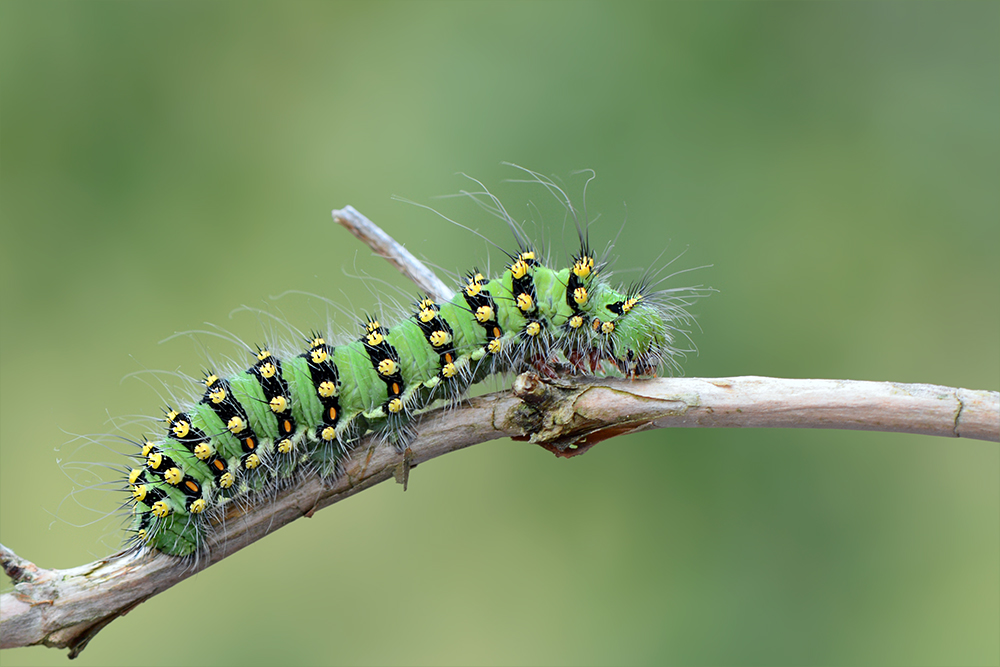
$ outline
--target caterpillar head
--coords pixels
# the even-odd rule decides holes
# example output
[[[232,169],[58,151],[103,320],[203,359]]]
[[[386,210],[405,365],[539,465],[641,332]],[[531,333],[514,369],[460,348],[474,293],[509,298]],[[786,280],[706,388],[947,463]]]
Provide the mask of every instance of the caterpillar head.
[[[655,376],[659,365],[664,357],[672,340],[662,312],[656,307],[642,303],[641,299],[628,299],[625,311],[612,321],[614,329],[610,337],[611,346],[610,355],[612,361],[625,376],[630,377]]]

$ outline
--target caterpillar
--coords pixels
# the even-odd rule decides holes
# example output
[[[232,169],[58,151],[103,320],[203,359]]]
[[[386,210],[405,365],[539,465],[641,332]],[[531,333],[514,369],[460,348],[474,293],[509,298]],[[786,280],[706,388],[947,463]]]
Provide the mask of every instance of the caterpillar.
[[[563,267],[550,268],[516,222],[494,199],[497,211],[513,231],[518,250],[509,253],[502,272],[492,278],[473,268],[450,300],[417,299],[409,313],[390,324],[370,314],[361,321],[361,337],[336,344],[320,333],[312,333],[296,351],[280,355],[273,346],[257,346],[246,370],[232,372],[206,371],[199,400],[186,405],[166,406],[159,435],[142,438],[127,478],[130,545],[184,558],[196,553],[203,543],[212,511],[292,479],[297,474],[317,474],[329,478],[343,474],[343,460],[369,432],[402,452],[413,436],[412,424],[432,405],[459,401],[473,385],[492,375],[534,370],[546,375],[602,372],[609,366],[629,378],[651,376],[664,366],[675,367],[683,351],[673,344],[691,318],[686,308],[699,293],[696,288],[658,290],[650,277],[626,287],[614,287],[608,279],[608,259],[597,255],[590,246],[586,224],[576,223],[580,246]],[[528,171],[554,194],[575,218],[576,209],[553,181]]]

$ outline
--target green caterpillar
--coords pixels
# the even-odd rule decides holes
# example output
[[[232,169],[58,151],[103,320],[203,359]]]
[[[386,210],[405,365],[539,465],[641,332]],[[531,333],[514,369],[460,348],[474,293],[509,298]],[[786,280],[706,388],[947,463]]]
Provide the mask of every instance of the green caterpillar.
[[[339,475],[342,461],[365,433],[373,432],[402,450],[413,435],[408,427],[432,402],[458,400],[470,387],[491,374],[536,369],[551,375],[557,367],[573,372],[597,371],[607,361],[628,377],[653,375],[663,363],[673,364],[681,351],[671,346],[679,325],[690,321],[685,307],[694,292],[686,289],[656,292],[645,282],[624,290],[612,287],[601,274],[606,265],[595,256],[581,231],[581,247],[568,267],[556,270],[543,265],[515,227],[520,247],[498,277],[490,279],[473,270],[452,299],[438,304],[429,297],[419,300],[412,315],[388,328],[369,316],[361,338],[336,346],[314,333],[303,353],[280,358],[268,348],[258,348],[254,365],[229,377],[207,374],[201,401],[182,410],[168,407],[163,436],[139,443],[138,461],[127,477],[131,495],[133,544],[181,557],[198,551],[208,525],[205,514],[235,499],[286,479],[301,469],[327,476]]]

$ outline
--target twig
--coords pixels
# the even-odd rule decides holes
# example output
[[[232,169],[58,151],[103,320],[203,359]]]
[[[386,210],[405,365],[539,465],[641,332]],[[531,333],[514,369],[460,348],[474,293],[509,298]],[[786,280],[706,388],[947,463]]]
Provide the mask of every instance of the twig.
[[[316,476],[307,476],[275,497],[242,511],[236,506],[212,532],[196,563],[151,552],[120,554],[67,571],[36,568],[7,549],[0,552],[5,570],[18,582],[15,592],[0,597],[0,648],[40,644],[70,649],[75,656],[102,627],[138,604],[263,537],[268,532],[400,474],[407,468],[468,446],[508,435],[528,439],[562,456],[575,456],[601,440],[625,433],[664,427],[769,427],[836,428],[905,432],[1000,441],[1000,394],[928,385],[826,380],[794,380],[752,377],[710,379],[692,378],[660,378],[643,381],[592,379],[544,381],[532,373],[517,377],[512,394],[500,393],[472,399],[458,409],[436,410],[421,422],[416,440],[403,456],[390,447],[360,448],[347,465],[347,473],[330,486]]]
[[[0,562],[15,584],[15,592],[0,596],[0,648],[40,645],[69,649],[74,658],[105,625],[149,598],[238,551],[276,529],[392,477],[405,483],[409,468],[446,453],[506,436],[529,440],[561,456],[577,456],[602,440],[629,432],[666,427],[747,427],[830,428],[904,432],[1000,441],[1000,393],[928,385],[840,380],[799,380],[752,377],[722,378],[659,378],[641,381],[586,378],[544,380],[531,373],[516,377],[512,391],[470,399],[457,409],[432,411],[421,420],[415,440],[402,455],[390,447],[360,446],[346,465],[346,474],[332,483],[304,473],[293,484],[260,503],[233,504],[219,520],[196,560],[179,559],[150,551],[122,553],[76,568],[58,571],[39,568],[0,545]],[[383,242],[375,248],[411,278],[422,265],[400,246]],[[349,206],[333,215],[356,218],[365,227],[378,228]],[[439,284],[419,283],[438,300],[449,292]],[[355,234],[364,239],[388,237],[370,230]]]
[[[436,301],[449,301],[455,292],[446,285],[429,269],[400,244],[352,206],[349,205],[342,209],[332,211],[333,219],[343,226],[401,272]]]

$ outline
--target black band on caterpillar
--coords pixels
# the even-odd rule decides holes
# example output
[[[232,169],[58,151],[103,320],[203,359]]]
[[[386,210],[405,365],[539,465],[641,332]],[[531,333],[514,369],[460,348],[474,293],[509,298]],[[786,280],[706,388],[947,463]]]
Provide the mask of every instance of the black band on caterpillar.
[[[275,450],[278,455],[291,455],[295,447],[294,438],[296,430],[296,423],[291,407],[291,400],[288,386],[282,376],[281,362],[272,356],[269,350],[258,348],[257,356],[258,362],[247,371],[257,378],[267,406],[273,414],[277,423],[277,434],[275,444]]]

